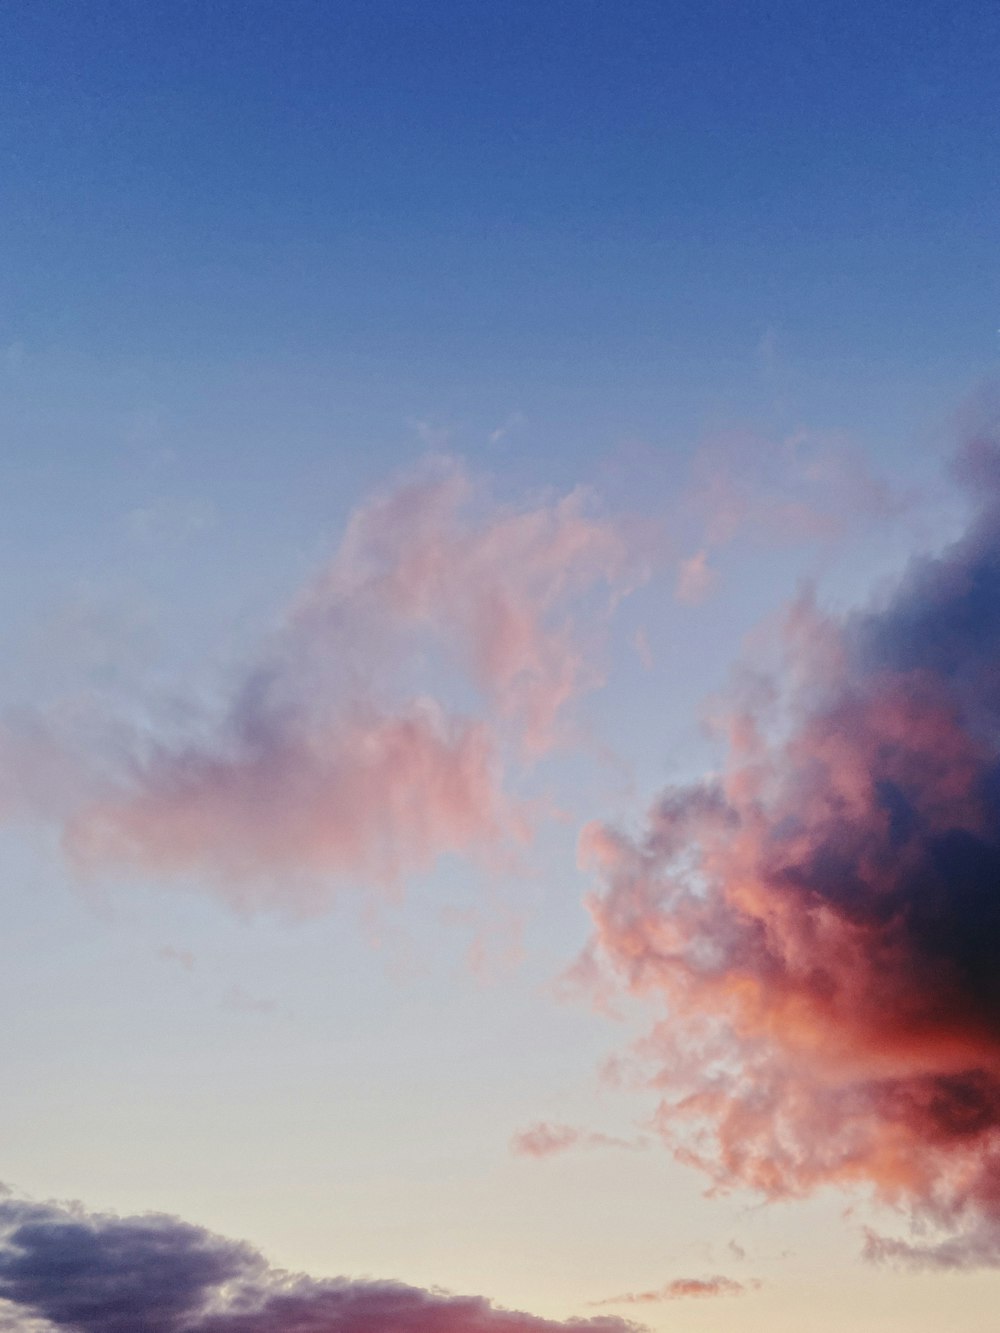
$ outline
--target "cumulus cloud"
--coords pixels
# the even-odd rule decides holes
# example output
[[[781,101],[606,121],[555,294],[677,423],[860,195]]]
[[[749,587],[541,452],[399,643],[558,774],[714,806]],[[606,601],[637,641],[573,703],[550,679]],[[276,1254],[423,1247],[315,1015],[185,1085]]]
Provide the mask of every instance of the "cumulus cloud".
[[[648,1141],[641,1137],[629,1139],[559,1123],[537,1122],[512,1134],[510,1142],[511,1150],[515,1155],[538,1158],[554,1156],[573,1148],[621,1148],[629,1150],[640,1150],[648,1147]]]
[[[594,824],[581,837],[581,857],[601,878],[590,904],[596,929],[586,968],[662,1005],[665,1015],[635,1053],[661,1093],[655,1126],[682,1159],[704,1168],[719,1187],[748,1186],[772,1197],[800,1196],[824,1185],[857,1185],[902,1208],[923,1234],[909,1241],[869,1237],[869,1257],[955,1266],[998,1262],[1000,1254],[1000,453],[988,441],[969,451],[964,466],[976,479],[980,510],[967,535],[942,555],[916,563],[890,600],[836,623],[801,601],[789,617],[787,675],[733,709],[725,770],[701,783],[663,793],[639,836]]]
[[[556,1322],[498,1308],[482,1297],[462,1297],[388,1281],[316,1280],[275,1270],[248,1244],[230,1241],[169,1216],[120,1217],[88,1213],[77,1205],[38,1204],[9,1197],[0,1199],[0,1316],[12,1333],[137,1333],[301,1333],[636,1333],[637,1325],[612,1317]]]
[[[680,1299],[703,1298],[742,1294],[760,1284],[754,1282],[746,1283],[718,1275],[705,1278],[676,1278],[659,1288],[621,1295],[590,1303],[595,1306],[633,1304],[650,1304]]]
[[[116,736],[101,761],[60,744],[54,724],[7,725],[0,744],[23,775],[7,805],[41,811],[64,824],[66,848],[78,868],[207,878],[238,904],[291,900],[296,879],[322,883],[353,878],[390,886],[448,853],[467,854],[523,840],[529,831],[526,808],[510,796],[505,779],[509,764],[528,762],[559,742],[566,705],[600,681],[595,644],[585,636],[636,575],[626,541],[616,524],[592,514],[590,498],[582,492],[520,508],[500,505],[454,461],[434,460],[355,511],[336,555],[298,596],[279,627],[214,716],[182,740],[155,730]]]

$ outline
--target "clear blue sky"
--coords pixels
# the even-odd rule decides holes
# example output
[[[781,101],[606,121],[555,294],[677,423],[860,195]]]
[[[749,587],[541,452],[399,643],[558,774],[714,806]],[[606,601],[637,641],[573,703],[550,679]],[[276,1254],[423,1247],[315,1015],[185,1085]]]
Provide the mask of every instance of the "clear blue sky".
[[[892,369],[915,360],[945,372],[990,356],[997,327],[995,82],[1000,21],[992,4],[627,3],[320,3],[14,4],[5,5],[2,141],[4,183],[2,320],[6,339],[112,359],[143,357],[204,366],[244,359],[283,363],[324,358],[368,376],[391,367],[443,386],[482,381],[532,395],[623,378],[678,357],[706,388],[771,327],[808,363],[862,360]]]

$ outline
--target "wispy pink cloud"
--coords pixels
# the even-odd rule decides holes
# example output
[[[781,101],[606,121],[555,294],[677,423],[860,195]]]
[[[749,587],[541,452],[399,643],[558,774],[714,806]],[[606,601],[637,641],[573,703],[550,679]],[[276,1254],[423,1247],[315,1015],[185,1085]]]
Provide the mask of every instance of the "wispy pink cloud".
[[[834,538],[862,523],[883,522],[902,513],[911,500],[874,473],[862,451],[843,439],[801,430],[776,441],[747,432],[735,432],[706,441],[695,455],[692,480],[684,506],[700,519],[705,543],[711,548],[725,546],[740,536],[765,545],[783,545]]]
[[[553,1156],[574,1148],[616,1148],[630,1150],[640,1150],[648,1147],[648,1140],[640,1136],[629,1139],[559,1123],[537,1122],[512,1134],[510,1142],[511,1150],[515,1155],[538,1158]]]
[[[207,872],[227,898],[242,907],[292,898],[294,883],[276,878],[282,873],[322,880],[358,878],[391,886],[405,874],[429,867],[439,855],[498,844],[505,837],[526,835],[524,816],[501,790],[501,766],[492,734],[484,724],[448,718],[426,704],[398,717],[360,710],[321,729],[285,722],[277,734],[244,738],[227,752],[192,748],[156,751],[146,763],[135,767],[125,791],[83,807],[67,824],[66,845],[73,862],[86,871],[109,867],[170,876]]]
[[[695,606],[711,595],[718,581],[717,560],[721,552],[739,541],[769,548],[813,543],[828,544],[860,528],[882,524],[901,515],[911,503],[910,497],[896,490],[873,473],[863,453],[842,440],[800,430],[784,439],[772,440],[747,432],[733,432],[704,442],[694,456],[691,479],[679,507],[678,532],[687,528],[693,552],[678,562],[675,589],[678,601]]]
[[[682,1299],[696,1299],[740,1295],[760,1287],[758,1281],[743,1282],[719,1275],[703,1278],[675,1278],[660,1288],[624,1294],[589,1303],[596,1307],[612,1305],[650,1304]]]
[[[598,627],[638,574],[620,526],[595,514],[592,501],[583,491],[521,507],[500,504],[457,463],[437,458],[355,510],[337,554],[301,593],[216,718],[182,741],[157,734],[119,734],[100,758],[59,747],[54,724],[9,728],[0,740],[29,782],[16,801],[63,823],[66,848],[75,865],[89,874],[113,870],[210,882],[235,905],[315,905],[334,883],[360,881],[391,887],[448,854],[503,856],[530,834],[529,810],[508,792],[507,773],[560,742],[567,705],[600,682]]]
[[[516,723],[529,750],[538,754],[556,742],[558,714],[572,698],[601,682],[601,674],[580,635],[592,625],[596,608],[592,593],[604,588],[604,601],[627,590],[642,573],[619,526],[590,514],[591,496],[579,489],[561,498],[520,510],[488,504],[465,471],[450,462],[438,462],[416,479],[384,493],[355,513],[338,556],[301,602],[297,615],[303,625],[351,616],[415,631],[425,630],[454,655],[500,714]]]

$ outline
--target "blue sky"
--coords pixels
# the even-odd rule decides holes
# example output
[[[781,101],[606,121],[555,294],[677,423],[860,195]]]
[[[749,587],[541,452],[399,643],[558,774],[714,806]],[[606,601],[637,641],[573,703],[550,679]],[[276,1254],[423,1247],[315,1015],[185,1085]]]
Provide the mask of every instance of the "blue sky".
[[[173,489],[180,503],[209,502],[313,535],[330,523],[331,490],[354,491],[419,447],[414,423],[477,455],[505,422],[504,469],[530,458],[527,477],[571,485],[625,438],[651,440],[672,468],[693,438],[726,425],[847,430],[902,460],[929,447],[958,398],[995,365],[998,348],[994,80],[998,20],[991,5],[747,5],[467,4],[13,5],[6,9],[2,125],[5,190],[0,326],[7,375],[2,422],[12,474],[14,519],[61,553],[77,519],[86,528],[71,560],[94,558],[93,526]]]
[[[891,373],[918,360],[933,374],[954,374],[996,352],[992,224],[996,211],[994,84],[997,16],[988,4],[872,6],[603,4],[93,5],[71,8],[12,4],[6,15],[4,318],[9,341],[76,351],[103,360],[147,360],[220,371],[246,361],[315,366],[363,378],[398,367],[412,392],[453,392],[487,378],[494,391],[547,397],[589,381],[634,383],[676,359],[704,394],[741,366],[768,328],[790,344],[795,361],[819,371],[860,363]]]

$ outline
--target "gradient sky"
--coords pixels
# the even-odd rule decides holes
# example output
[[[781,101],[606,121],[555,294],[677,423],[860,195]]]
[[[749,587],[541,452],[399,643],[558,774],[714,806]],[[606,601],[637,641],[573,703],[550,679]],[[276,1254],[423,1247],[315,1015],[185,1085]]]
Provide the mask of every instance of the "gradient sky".
[[[55,1201],[80,1200],[95,1239],[144,1272],[135,1222],[116,1232],[106,1215],[169,1214],[164,1243],[182,1257],[203,1245],[216,1283],[237,1263],[218,1236],[247,1242],[277,1269],[311,1274],[298,1324],[245,1254],[235,1266],[275,1330],[391,1331],[370,1283],[406,1282],[432,1333],[541,1333],[443,1302],[436,1288],[601,1333],[630,1318],[664,1333],[994,1331],[1000,1218],[986,1170],[1000,1161],[1000,1005],[986,980],[1000,960],[995,894],[1000,565],[997,440],[1000,17],[994,5],[383,0],[9,1],[0,16],[0,552],[0,803],[3,887],[0,1143],[0,1287],[16,1328],[213,1333],[259,1325],[209,1322],[189,1285],[187,1312],[116,1325],[99,1312],[83,1323],[14,1264],[19,1225],[68,1245]],[[702,1139],[678,1141],[665,1102],[695,1096]],[[352,1278],[350,1324],[327,1279]],[[780,1145],[747,1118],[751,1104],[782,1128]]]

